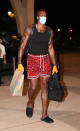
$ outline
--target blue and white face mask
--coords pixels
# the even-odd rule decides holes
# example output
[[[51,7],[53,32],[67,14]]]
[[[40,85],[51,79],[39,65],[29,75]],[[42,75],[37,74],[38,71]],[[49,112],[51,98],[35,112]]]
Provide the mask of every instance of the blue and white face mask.
[[[39,21],[40,21],[41,24],[45,24],[47,19],[45,16],[41,16]]]

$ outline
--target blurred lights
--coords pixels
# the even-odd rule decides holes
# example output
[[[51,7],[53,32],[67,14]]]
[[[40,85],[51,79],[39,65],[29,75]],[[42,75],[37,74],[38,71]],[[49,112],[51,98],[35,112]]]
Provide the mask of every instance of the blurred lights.
[[[18,36],[15,35],[11,36],[13,39],[17,39],[17,37]]]
[[[72,32],[72,29],[70,29],[69,32]]]
[[[60,32],[61,30],[59,27],[57,31]]]
[[[11,11],[8,11],[8,16],[9,16],[13,13]]]
[[[69,40],[72,40],[72,36],[71,37],[70,35]]]
[[[8,15],[10,18],[14,18],[14,13],[13,13],[10,11],[8,11]]]

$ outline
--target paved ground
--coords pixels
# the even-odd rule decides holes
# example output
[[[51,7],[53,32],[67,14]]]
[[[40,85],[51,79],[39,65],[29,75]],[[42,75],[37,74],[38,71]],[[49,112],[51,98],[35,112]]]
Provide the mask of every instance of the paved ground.
[[[63,102],[59,103],[55,102],[56,101],[51,101],[49,105],[48,114],[53,118],[55,122],[52,124],[47,124],[43,122],[40,120],[41,116],[41,111],[42,109],[40,96],[40,89],[39,91],[37,96],[36,97],[35,101],[34,114],[32,118],[31,119],[27,118],[25,113],[26,105],[28,99],[27,94],[28,81],[26,79],[24,85],[24,90],[23,92],[24,96],[20,97],[12,97],[9,89],[9,85],[12,78],[12,76],[4,77],[3,78],[4,83],[0,88],[0,131],[38,131],[36,130],[41,131],[41,130],[48,131],[71,131],[80,131],[80,101],[79,103],[80,97],[80,53],[62,53],[60,54],[61,72],[61,82],[65,89],[66,94],[67,94],[65,99]],[[39,90],[40,88],[40,84],[39,82],[38,85]]]

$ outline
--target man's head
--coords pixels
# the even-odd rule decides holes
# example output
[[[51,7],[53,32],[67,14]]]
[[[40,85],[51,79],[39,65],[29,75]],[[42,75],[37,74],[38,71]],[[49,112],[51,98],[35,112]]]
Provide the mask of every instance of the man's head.
[[[37,11],[37,21],[42,24],[45,24],[47,19],[47,14],[45,10],[43,9],[41,9]]]

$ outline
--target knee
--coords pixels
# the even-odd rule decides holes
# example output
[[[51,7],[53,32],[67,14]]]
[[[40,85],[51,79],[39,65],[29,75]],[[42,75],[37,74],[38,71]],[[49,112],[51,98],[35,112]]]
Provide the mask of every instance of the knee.
[[[46,82],[45,81],[41,81],[41,86],[43,86],[43,88],[46,84]]]
[[[34,91],[36,90],[36,87],[31,85],[30,88],[33,92]]]
[[[41,84],[41,90],[43,91],[47,91],[47,82],[46,81],[42,81]]]

